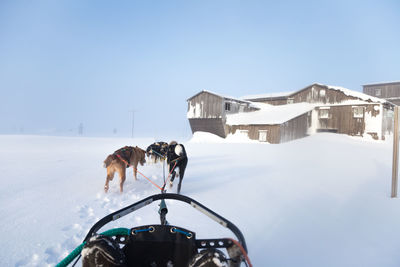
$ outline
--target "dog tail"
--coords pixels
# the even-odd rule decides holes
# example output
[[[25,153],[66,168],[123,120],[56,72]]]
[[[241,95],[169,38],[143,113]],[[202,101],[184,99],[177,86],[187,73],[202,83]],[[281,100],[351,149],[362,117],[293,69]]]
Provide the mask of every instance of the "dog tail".
[[[106,168],[109,166],[114,159],[114,155],[108,155],[106,159],[105,158],[103,167]]]

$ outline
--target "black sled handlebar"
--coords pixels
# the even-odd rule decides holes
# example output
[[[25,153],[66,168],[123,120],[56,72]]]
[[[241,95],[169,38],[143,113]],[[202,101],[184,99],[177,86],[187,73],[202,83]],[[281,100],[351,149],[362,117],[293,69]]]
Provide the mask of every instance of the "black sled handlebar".
[[[221,225],[227,228],[233,232],[244,249],[247,253],[247,248],[245,240],[243,235],[239,229],[232,223],[228,220],[196,201],[189,197],[183,195],[171,193],[164,193],[150,196],[131,205],[121,209],[106,216],[93,225],[93,226],[89,231],[84,240],[86,242],[101,228],[109,222],[117,220],[122,217],[137,210],[146,206],[157,200],[169,199],[176,200],[187,203]]]

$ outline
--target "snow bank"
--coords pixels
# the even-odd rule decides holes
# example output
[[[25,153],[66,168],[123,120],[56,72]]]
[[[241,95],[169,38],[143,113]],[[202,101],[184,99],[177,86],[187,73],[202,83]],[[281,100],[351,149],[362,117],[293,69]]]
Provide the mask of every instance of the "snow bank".
[[[251,140],[248,136],[240,133],[238,131],[234,134],[230,134],[225,138],[220,137],[211,133],[198,131],[194,133],[192,138],[189,141],[189,143],[258,143],[256,144],[261,143],[255,140]]]
[[[198,131],[194,133],[191,139],[188,141],[191,143],[224,143],[227,141],[223,138],[218,136],[211,133]]]

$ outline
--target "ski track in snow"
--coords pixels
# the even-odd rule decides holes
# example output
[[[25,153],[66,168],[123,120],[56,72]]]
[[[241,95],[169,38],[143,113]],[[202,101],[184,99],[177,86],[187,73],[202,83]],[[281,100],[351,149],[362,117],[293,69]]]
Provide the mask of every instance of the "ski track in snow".
[[[325,266],[330,267],[345,266],[398,266],[400,262],[398,255],[400,235],[396,229],[400,223],[397,200],[390,199],[390,181],[391,143],[373,142],[331,134],[323,134],[279,145],[189,143],[186,147],[190,158],[181,193],[190,196],[232,222],[244,233],[253,266]],[[2,242],[4,250],[0,252],[0,266],[30,267],[35,266],[54,266],[80,244],[94,223],[111,213],[151,195],[159,193],[158,189],[139,174],[136,182],[133,177],[132,168],[128,169],[123,194],[119,193],[119,176],[114,177],[107,194],[102,191],[107,171],[100,166],[106,155],[126,142],[118,140],[108,140],[18,136],[0,138],[2,148],[0,152],[1,170],[7,183],[0,190],[0,223],[5,237]],[[172,225],[179,225],[196,232],[197,238],[229,237],[230,232],[190,207],[171,201],[167,201],[169,211],[167,219]],[[154,203],[107,225],[98,232],[117,227],[130,227],[158,223],[158,203]],[[162,164],[141,165],[138,169],[159,185],[163,185]],[[24,168],[20,168],[20,150],[26,153]],[[167,192],[175,192],[177,179],[173,188]],[[55,151],[51,151],[51,147],[62,147]],[[143,147],[151,142],[137,145]]]
[[[122,208],[134,203],[150,195],[159,193],[159,190],[148,182],[145,178],[138,173],[136,182],[133,177],[133,172],[130,167],[126,172],[127,178],[124,184],[124,191],[121,195],[119,191],[119,177],[117,173],[114,178],[110,183],[110,188],[108,194],[101,191],[95,194],[92,201],[88,203],[76,206],[73,211],[78,217],[79,222],[63,226],[60,232],[63,232],[63,242],[54,244],[44,249],[44,260],[36,253],[25,257],[19,260],[15,266],[21,267],[36,266],[42,266],[44,261],[49,266],[54,266],[70,253],[74,249],[81,244],[87,233],[93,225],[103,217]],[[141,168],[146,168],[146,173],[152,173],[149,178],[162,187],[163,182],[162,173],[163,167],[161,163],[151,163]],[[142,216],[133,215],[133,223],[139,225],[142,221]],[[96,216],[96,214],[105,214],[102,217]],[[100,229],[98,233],[108,229]],[[80,266],[80,262],[75,266]],[[98,187],[101,188],[101,182]]]
[[[95,209],[99,215],[99,210],[102,210],[105,216],[118,210],[126,206],[134,203],[145,197],[149,196],[149,190],[145,190],[139,193],[135,188],[128,190],[124,187],[124,193],[120,195],[118,183],[115,182],[115,177],[112,184],[113,190],[111,189],[109,193],[97,193],[95,198],[90,204],[81,205],[76,207],[76,213],[79,214],[80,222],[70,225],[65,226],[62,230],[63,230],[66,241],[49,247],[45,250],[46,256],[46,262],[51,266],[53,266],[79,245],[83,242],[82,241],[91,227],[103,217],[95,217]],[[134,222],[140,223],[142,217],[138,216],[134,216]],[[35,267],[36,261],[31,260],[31,261],[27,263]],[[99,233],[106,229],[100,229]],[[145,181],[134,181],[138,183]]]

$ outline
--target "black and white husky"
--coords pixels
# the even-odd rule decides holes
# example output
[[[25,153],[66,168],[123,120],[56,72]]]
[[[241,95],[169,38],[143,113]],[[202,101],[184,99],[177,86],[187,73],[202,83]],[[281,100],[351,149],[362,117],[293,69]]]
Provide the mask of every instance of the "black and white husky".
[[[146,152],[147,157],[148,157],[153,161],[151,162],[156,163],[165,159],[167,155],[168,145],[168,143],[164,142],[156,142],[147,147]]]
[[[179,195],[181,188],[181,186],[188,160],[185,148],[182,144],[178,144],[177,142],[173,141],[169,144],[168,148],[167,157],[167,162],[169,166],[169,172],[171,176],[170,181],[170,186],[172,187],[175,176],[178,175],[179,177],[179,182],[177,192]]]

